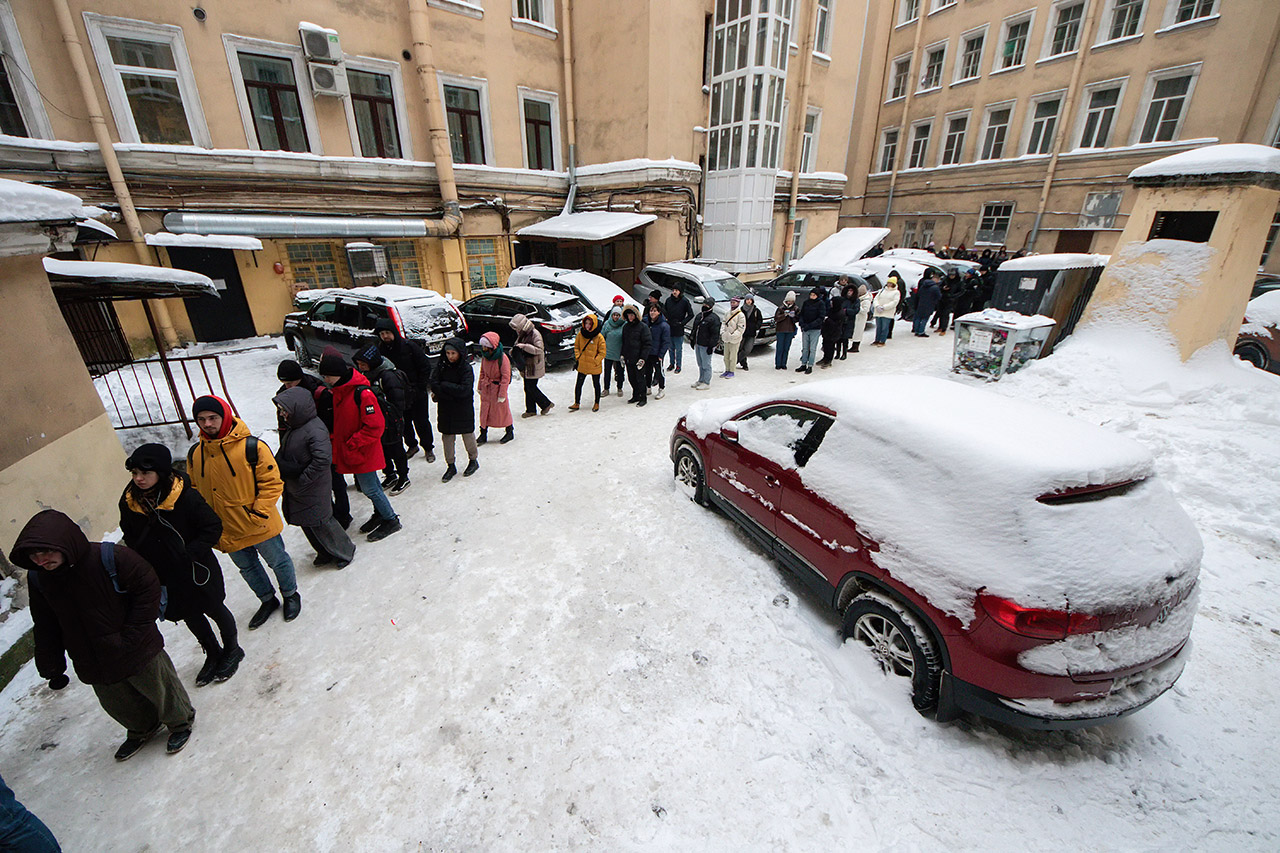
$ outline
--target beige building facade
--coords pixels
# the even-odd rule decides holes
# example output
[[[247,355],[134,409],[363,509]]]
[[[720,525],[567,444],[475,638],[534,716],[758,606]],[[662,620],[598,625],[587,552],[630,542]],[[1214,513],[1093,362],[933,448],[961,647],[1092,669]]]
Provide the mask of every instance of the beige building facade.
[[[1135,192],[1124,180],[1133,168],[1164,156],[1219,141],[1280,145],[1280,66],[1274,58],[1280,31],[1280,4],[1263,0],[896,0],[874,5],[863,62],[863,78],[873,81],[859,92],[855,133],[846,170],[850,177],[840,224],[888,226],[890,244],[1090,252],[1111,252],[1133,208]],[[1259,251],[1267,268],[1280,271],[1280,258],[1274,250],[1279,217]]]

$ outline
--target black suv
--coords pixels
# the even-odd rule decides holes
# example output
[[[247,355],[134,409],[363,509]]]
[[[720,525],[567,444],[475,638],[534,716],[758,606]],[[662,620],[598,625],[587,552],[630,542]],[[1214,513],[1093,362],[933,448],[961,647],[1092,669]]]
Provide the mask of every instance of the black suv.
[[[489,289],[474,296],[460,306],[468,325],[467,340],[476,343],[485,332],[496,332],[504,346],[510,347],[516,339],[515,330],[510,327],[510,320],[517,314],[524,314],[536,325],[543,337],[547,365],[573,361],[575,335],[585,317],[595,313],[574,295],[539,287],[517,286]]]
[[[332,346],[349,359],[375,336],[374,326],[378,320],[389,319],[398,327],[405,338],[419,343],[431,355],[439,353],[445,341],[453,337],[466,337],[467,322],[454,304],[434,291],[396,285],[381,285],[348,289],[323,289],[300,291],[295,298],[295,306],[303,310],[286,315],[283,326],[284,341],[304,368],[315,363],[326,346]]]

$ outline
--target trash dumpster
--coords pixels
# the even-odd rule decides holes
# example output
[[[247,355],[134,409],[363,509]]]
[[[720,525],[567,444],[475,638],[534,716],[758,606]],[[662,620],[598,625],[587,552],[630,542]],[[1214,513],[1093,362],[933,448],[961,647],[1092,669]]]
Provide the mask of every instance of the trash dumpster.
[[[1019,369],[1027,362],[1038,357],[1055,326],[1055,320],[1041,315],[1028,316],[1014,312],[987,308],[980,312],[971,313],[956,319],[954,324],[955,338],[953,361],[953,372],[961,372],[993,380]]]
[[[1091,254],[1044,254],[1010,260],[1001,264],[996,273],[996,283],[990,304],[992,308],[1030,315],[1038,314],[1053,318],[1057,324],[1041,354],[1049,355],[1057,343],[1071,334],[1082,314],[1109,259],[1109,255]]]

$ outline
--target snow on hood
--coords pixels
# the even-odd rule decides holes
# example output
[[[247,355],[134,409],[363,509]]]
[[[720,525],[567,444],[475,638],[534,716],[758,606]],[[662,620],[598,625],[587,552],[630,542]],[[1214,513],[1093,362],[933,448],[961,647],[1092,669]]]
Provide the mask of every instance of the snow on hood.
[[[1025,605],[1100,612],[1156,602],[1169,594],[1170,578],[1187,585],[1196,578],[1202,550],[1198,533],[1167,487],[1155,475],[1152,455],[1142,445],[1091,424],[960,382],[921,376],[879,376],[812,382],[791,397],[837,411],[837,419],[799,476],[805,487],[845,512],[881,549],[873,556],[878,565],[966,625],[973,618],[975,592],[982,589]],[[691,408],[685,424],[704,436],[741,410],[771,398],[704,401]],[[1053,505],[1037,502],[1036,497],[1069,488],[1131,481],[1143,481],[1126,492],[1095,501]]]
[[[791,269],[827,269],[844,266],[860,259],[878,243],[890,234],[889,228],[873,227],[849,227],[841,229],[825,239],[811,249],[802,257],[791,265]]]

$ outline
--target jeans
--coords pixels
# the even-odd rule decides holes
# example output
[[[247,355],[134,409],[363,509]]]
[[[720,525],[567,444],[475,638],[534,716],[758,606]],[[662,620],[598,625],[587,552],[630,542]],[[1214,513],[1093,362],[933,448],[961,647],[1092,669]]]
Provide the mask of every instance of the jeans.
[[[264,602],[274,597],[275,591],[259,558],[265,560],[275,574],[282,595],[291,595],[298,590],[294,565],[285,548],[282,535],[277,535],[255,545],[229,553],[229,557],[253,592]],[[376,473],[370,473],[371,478],[377,483]]]
[[[0,777],[0,849],[16,851],[20,853],[60,853],[61,849],[52,833],[42,821],[17,801],[12,791]]]
[[[357,486],[363,494],[371,500],[374,509],[378,516],[385,520],[391,520],[397,517],[388,499],[379,482],[378,471],[354,474]]]
[[[927,329],[927,325],[930,318],[928,314],[921,311],[914,315],[912,324],[913,328],[913,334],[918,335],[926,334]]]
[[[876,326],[875,343],[883,344],[887,339],[894,322],[894,317],[875,317]]]
[[[672,338],[668,364],[670,369],[682,370],[682,356],[684,344],[684,338],[683,334],[679,335],[672,334]]]
[[[788,360],[790,349],[796,334],[793,330],[792,332],[778,332],[775,348],[775,368],[785,368]]]
[[[699,369],[699,382],[705,385],[709,385],[712,377],[712,360],[713,352],[710,348],[701,346],[694,346],[695,356]]]
[[[801,359],[801,365],[811,367],[815,364],[816,358],[816,354],[821,335],[821,329],[814,329],[801,331],[802,348]]]

